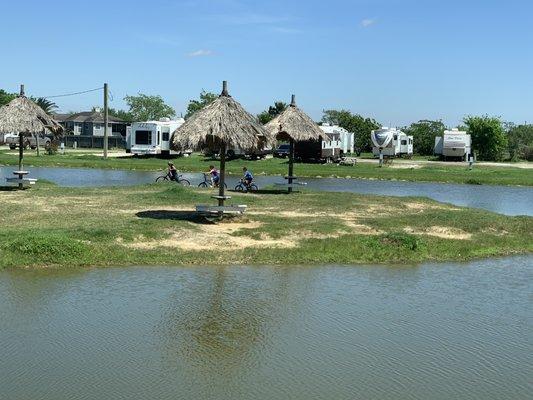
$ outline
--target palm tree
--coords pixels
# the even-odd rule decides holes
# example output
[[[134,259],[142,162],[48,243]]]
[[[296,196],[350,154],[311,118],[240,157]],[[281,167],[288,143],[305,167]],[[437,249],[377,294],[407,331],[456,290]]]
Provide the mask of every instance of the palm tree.
[[[32,99],[46,114],[51,115],[54,111],[58,109],[58,108],[57,104],[46,98],[41,97],[37,98],[32,98]]]

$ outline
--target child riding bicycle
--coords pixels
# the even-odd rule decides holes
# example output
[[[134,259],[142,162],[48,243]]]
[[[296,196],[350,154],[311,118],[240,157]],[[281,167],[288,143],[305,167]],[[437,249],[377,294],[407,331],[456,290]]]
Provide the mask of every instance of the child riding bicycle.
[[[171,180],[177,180],[178,176],[178,172],[176,168],[172,162],[168,162],[168,176],[169,176]]]
[[[218,170],[212,165],[210,165],[209,168],[209,173],[211,176],[212,185],[215,187],[218,187],[219,185],[220,178]]]
[[[243,173],[244,175],[242,179],[240,180],[247,186],[245,187],[250,187],[251,183],[252,184],[254,177],[253,179],[253,174],[246,168],[248,167],[243,167]]]

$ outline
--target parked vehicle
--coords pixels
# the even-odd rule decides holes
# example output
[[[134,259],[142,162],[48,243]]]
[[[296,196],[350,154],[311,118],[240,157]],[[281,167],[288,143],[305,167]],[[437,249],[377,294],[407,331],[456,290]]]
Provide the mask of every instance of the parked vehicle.
[[[355,137],[354,133],[350,133],[345,129],[337,125],[332,125],[327,123],[323,123],[320,127],[324,133],[326,133],[331,140],[336,140],[340,142],[341,151],[345,154],[350,153],[354,153],[354,141]]]
[[[20,141],[19,135],[14,133],[4,134],[4,140],[6,145],[12,150],[16,149],[19,145]],[[23,145],[24,149],[30,148],[34,150],[37,146],[37,137],[32,135],[33,136],[25,136],[23,139]],[[39,146],[45,148],[50,147],[51,143],[51,138],[45,135],[38,135]]]
[[[400,130],[394,128],[382,127],[381,129],[373,130],[371,133],[371,137],[373,145],[373,152],[374,156],[378,157],[381,155],[391,157],[397,157],[406,156],[411,157],[413,154],[413,136],[409,136]]]
[[[471,141],[471,136],[464,131],[460,131],[457,129],[445,130],[443,136],[435,138],[434,154],[442,156],[443,160],[452,159],[460,159],[467,161],[469,156],[472,154]]]
[[[181,153],[171,150],[171,137],[173,132],[185,122],[183,118],[172,120],[168,118],[163,118],[158,121],[136,122],[132,124],[129,138],[126,140],[130,147],[130,152],[135,155],[160,155],[167,156],[172,154],[177,155]]]
[[[285,158],[289,157],[290,147],[290,145],[288,144],[281,144],[277,149],[273,151],[273,156],[279,158]]]
[[[295,143],[295,158],[300,161],[307,162],[338,162],[341,158],[343,154],[341,147],[341,142],[338,140],[333,140],[328,137],[328,139],[321,139],[317,141],[300,141]]]

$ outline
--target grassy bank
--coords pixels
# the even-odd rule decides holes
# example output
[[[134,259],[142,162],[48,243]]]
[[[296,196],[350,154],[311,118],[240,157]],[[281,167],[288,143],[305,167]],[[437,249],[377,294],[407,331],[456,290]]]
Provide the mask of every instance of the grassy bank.
[[[379,168],[376,163],[360,163],[355,166],[339,166],[332,164],[297,164],[295,168],[297,175],[308,177],[346,177],[366,179],[399,180],[433,182],[444,182],[470,184],[517,185],[533,186],[533,169],[525,169],[508,167],[486,166],[476,166],[471,172],[463,165],[419,165],[413,166],[397,164],[390,167]],[[115,157],[105,160],[100,156],[88,154],[84,152],[71,152],[64,155],[44,155],[38,158],[33,152],[25,155],[25,166],[95,168],[136,170],[159,170],[165,168],[166,160],[154,158]],[[247,165],[255,174],[276,175],[282,175],[287,173],[287,161],[282,159],[268,159],[257,161],[234,160],[227,163],[227,168],[230,173],[240,174],[243,165]],[[178,169],[185,172],[195,172],[206,171],[209,165],[216,162],[200,155],[194,155],[190,157],[177,158],[174,160]],[[18,159],[15,152],[0,151],[0,165],[17,165]]]
[[[406,263],[430,260],[460,260],[533,251],[533,217],[508,217],[484,211],[455,207],[420,198],[395,198],[339,193],[302,192],[290,196],[283,194],[233,194],[233,202],[250,206],[246,215],[232,221],[213,224],[197,218],[191,211],[197,203],[209,204],[211,192],[169,184],[157,184],[123,188],[60,188],[52,185],[41,184],[27,191],[1,190],[0,227],[0,267],[81,266],[239,263],[247,264],[386,263]]]

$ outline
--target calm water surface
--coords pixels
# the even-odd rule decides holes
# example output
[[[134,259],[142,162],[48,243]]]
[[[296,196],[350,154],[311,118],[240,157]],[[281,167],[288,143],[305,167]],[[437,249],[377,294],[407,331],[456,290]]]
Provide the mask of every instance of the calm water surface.
[[[310,267],[137,267],[81,270],[72,272],[36,271],[0,271],[0,399],[391,399],[529,399],[532,392],[533,360],[531,299],[533,255],[463,264],[430,264],[417,267],[350,267],[336,266]]]
[[[509,215],[533,215],[533,187],[516,187],[481,185],[467,185],[407,182],[325,178],[305,178],[309,188],[315,190],[338,192],[348,192],[372,194],[395,196],[422,196],[460,206],[474,207]],[[163,173],[159,172],[114,170],[86,169],[42,168],[31,168],[31,176],[52,181],[62,186],[98,186],[131,185],[154,182],[155,178]],[[280,177],[266,176],[256,176],[257,185],[261,188],[284,180]],[[190,180],[194,186],[203,180],[202,174],[184,173],[184,177]],[[11,176],[14,168],[0,167],[0,181],[4,181],[4,176]],[[237,184],[238,177],[228,177],[228,188],[232,188]]]

